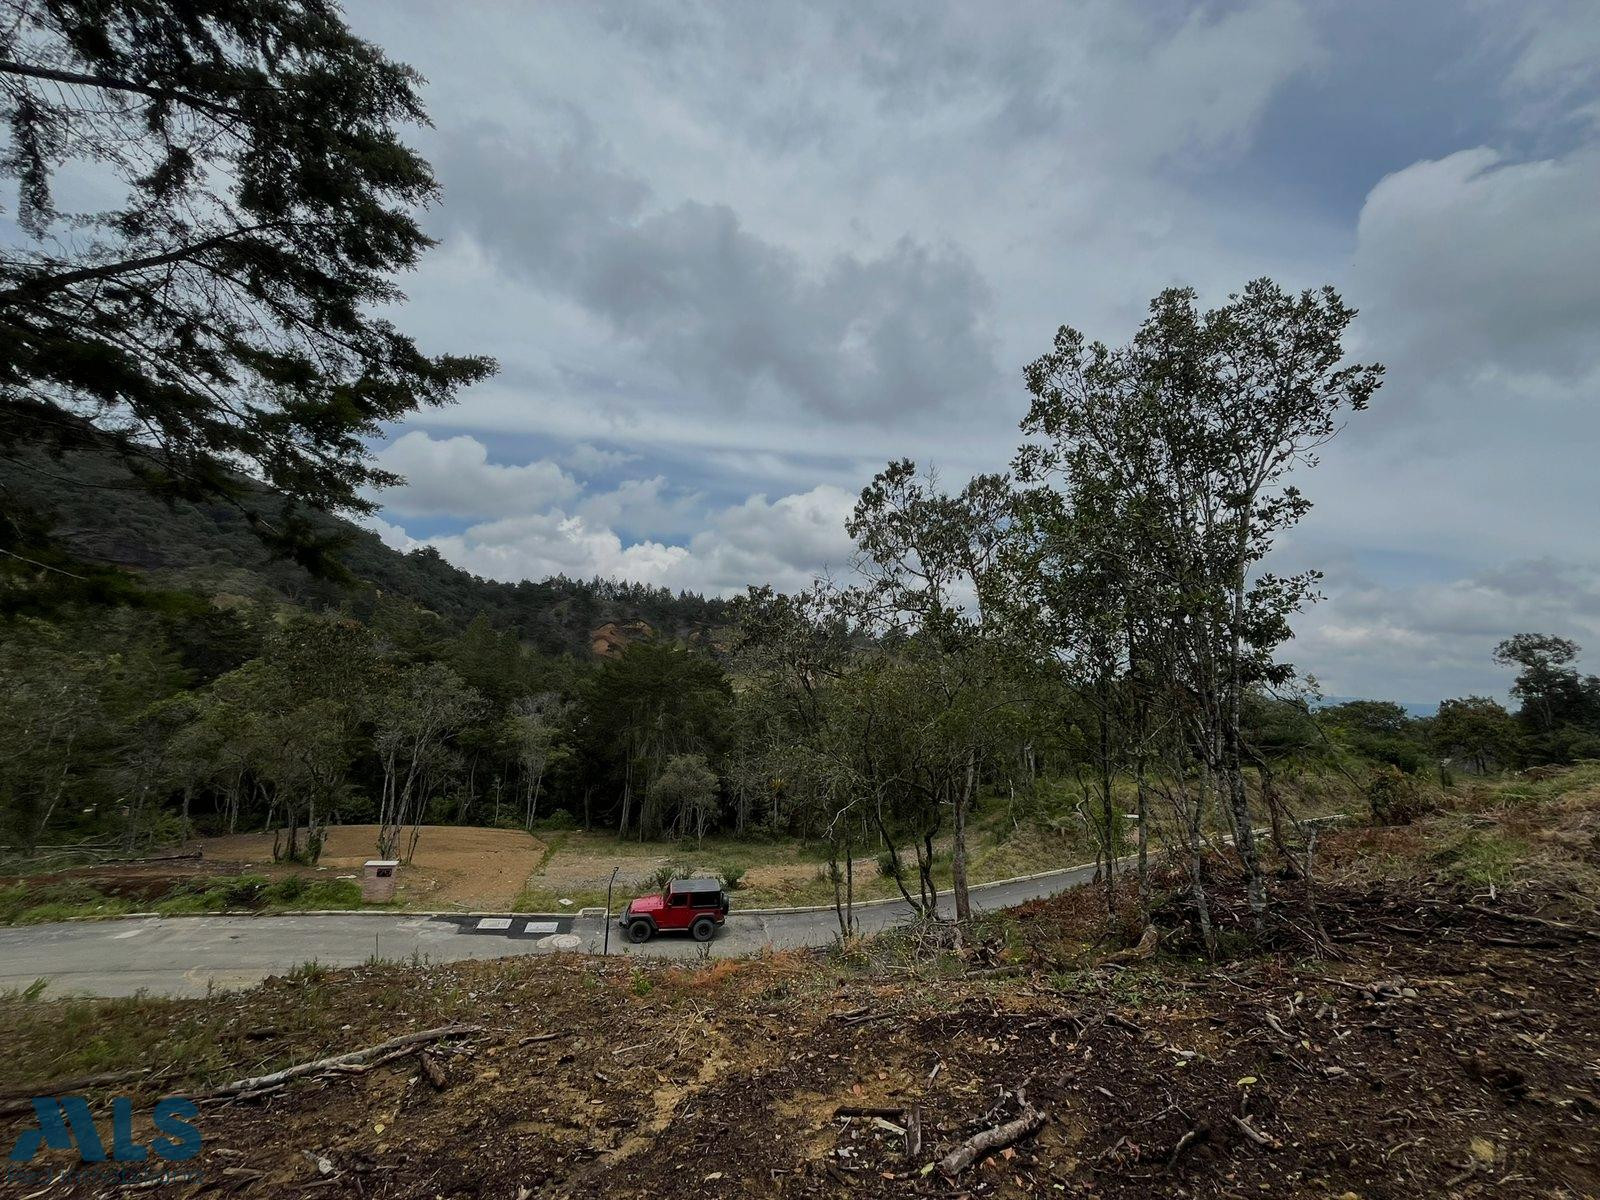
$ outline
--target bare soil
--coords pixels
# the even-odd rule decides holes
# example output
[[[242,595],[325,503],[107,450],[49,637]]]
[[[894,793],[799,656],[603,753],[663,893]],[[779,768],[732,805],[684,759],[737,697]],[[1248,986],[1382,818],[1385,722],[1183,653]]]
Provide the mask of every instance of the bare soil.
[[[376,856],[377,825],[330,825],[320,860],[315,866],[273,862],[273,834],[253,833],[194,839],[181,849],[183,853],[201,852],[199,858],[142,864],[114,864],[80,867],[18,878],[35,885],[81,880],[105,893],[137,900],[155,900],[167,894],[175,884],[200,876],[255,874],[274,880],[296,875],[311,879],[360,878],[362,863]],[[413,861],[400,870],[396,902],[415,909],[506,911],[544,856],[545,843],[523,831],[460,826],[423,826]]]
[[[413,861],[399,871],[398,902],[416,908],[506,910],[540,860],[546,844],[524,831],[460,826],[422,826]],[[376,825],[336,825],[328,828],[320,860],[315,868],[272,864],[272,834],[243,834],[203,839],[190,845],[201,849],[206,863],[241,864],[245,869],[275,877],[280,874],[299,874],[316,877],[360,876],[362,864],[375,857],[378,829]]]

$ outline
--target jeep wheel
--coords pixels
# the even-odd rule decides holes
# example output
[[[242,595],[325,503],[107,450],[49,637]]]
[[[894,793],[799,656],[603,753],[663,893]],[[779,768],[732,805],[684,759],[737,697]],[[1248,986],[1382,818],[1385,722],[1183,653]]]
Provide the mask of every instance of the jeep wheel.
[[[694,921],[691,927],[691,935],[696,941],[703,942],[709,941],[714,935],[716,927],[712,919],[708,917],[701,917]]]
[[[643,943],[649,940],[653,932],[653,928],[649,920],[640,918],[630,922],[626,927],[626,936],[630,942],[637,944]]]

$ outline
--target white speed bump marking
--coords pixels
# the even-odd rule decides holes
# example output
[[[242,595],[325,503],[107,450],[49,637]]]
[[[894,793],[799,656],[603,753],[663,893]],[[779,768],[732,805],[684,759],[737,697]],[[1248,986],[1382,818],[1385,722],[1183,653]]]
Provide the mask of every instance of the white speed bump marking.
[[[556,921],[528,921],[525,926],[525,933],[555,933],[559,927]]]
[[[480,930],[509,930],[512,923],[511,918],[485,917],[478,921],[476,928]]]

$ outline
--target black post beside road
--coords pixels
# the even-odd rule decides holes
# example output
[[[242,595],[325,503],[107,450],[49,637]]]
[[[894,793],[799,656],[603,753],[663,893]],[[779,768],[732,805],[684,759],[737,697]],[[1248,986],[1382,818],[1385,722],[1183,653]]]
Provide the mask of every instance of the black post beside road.
[[[603,946],[603,956],[609,956],[609,939],[611,920],[612,893],[615,880],[620,867],[613,869],[608,885]]]

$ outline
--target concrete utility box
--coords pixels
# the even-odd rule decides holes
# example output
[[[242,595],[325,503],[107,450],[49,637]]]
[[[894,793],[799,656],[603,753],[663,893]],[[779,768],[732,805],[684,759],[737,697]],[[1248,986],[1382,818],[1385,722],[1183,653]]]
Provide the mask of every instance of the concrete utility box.
[[[396,860],[369,860],[364,863],[361,884],[362,898],[364,902],[383,902],[392,901],[395,897],[398,870],[400,863]]]

